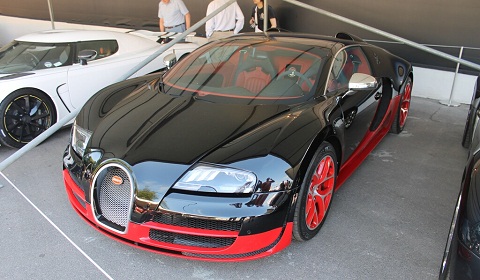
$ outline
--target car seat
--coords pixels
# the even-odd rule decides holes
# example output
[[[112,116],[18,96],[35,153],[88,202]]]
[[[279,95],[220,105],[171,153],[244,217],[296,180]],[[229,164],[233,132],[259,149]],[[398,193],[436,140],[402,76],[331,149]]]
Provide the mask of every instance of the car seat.
[[[345,87],[347,86],[349,81],[353,74],[358,72],[358,69],[361,63],[361,61],[357,55],[353,54],[349,53],[351,54],[347,54],[347,58],[345,63],[341,71],[337,80],[337,83],[342,86],[339,87]]]
[[[235,85],[236,86],[242,87],[253,93],[257,94],[264,88],[268,85],[276,73],[273,67],[268,58],[264,53],[262,54],[257,53],[254,57],[248,56],[244,62],[240,61],[239,66],[236,72]]]

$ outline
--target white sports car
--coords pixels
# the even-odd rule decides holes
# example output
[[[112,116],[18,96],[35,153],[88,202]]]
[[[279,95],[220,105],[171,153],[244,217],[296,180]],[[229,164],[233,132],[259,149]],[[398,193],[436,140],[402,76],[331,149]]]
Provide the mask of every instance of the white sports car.
[[[148,36],[141,32],[124,32],[89,30],[52,30],[23,36],[0,48],[0,143],[15,148],[22,147],[71,111],[81,106],[97,91],[115,82],[142,61],[162,47],[160,36]],[[136,77],[160,70],[165,67],[163,57],[174,52],[178,60],[199,46],[199,42],[179,42],[130,77]]]

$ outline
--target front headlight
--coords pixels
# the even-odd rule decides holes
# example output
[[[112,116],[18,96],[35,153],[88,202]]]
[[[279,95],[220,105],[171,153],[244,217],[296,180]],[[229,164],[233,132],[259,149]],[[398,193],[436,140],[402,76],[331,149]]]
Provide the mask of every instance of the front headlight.
[[[200,164],[188,171],[173,187],[176,189],[205,192],[230,193],[252,193],[257,183],[257,176],[252,172],[243,170],[220,166]]]
[[[79,126],[75,122],[73,125],[71,141],[71,145],[75,152],[81,156],[82,158],[83,156],[88,142],[92,134],[92,132]]]

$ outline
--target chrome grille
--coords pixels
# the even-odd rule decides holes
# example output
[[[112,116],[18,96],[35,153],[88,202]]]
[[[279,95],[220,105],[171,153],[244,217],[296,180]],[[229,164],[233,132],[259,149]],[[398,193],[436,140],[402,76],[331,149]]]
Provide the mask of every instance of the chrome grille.
[[[95,177],[95,188],[92,194],[96,203],[94,211],[97,213],[97,221],[114,230],[122,233],[126,232],[126,228],[129,222],[133,197],[133,189],[131,177],[126,169],[122,166],[116,163],[113,163],[105,165],[100,169]],[[121,181],[117,179],[121,177]]]

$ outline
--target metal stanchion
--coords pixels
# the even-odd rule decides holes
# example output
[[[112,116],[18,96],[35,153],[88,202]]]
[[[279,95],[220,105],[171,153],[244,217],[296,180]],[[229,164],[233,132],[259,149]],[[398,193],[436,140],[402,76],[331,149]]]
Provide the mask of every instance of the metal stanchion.
[[[263,6],[264,12],[264,17],[263,28],[264,32],[266,32],[268,28],[268,20],[269,22],[268,13],[268,0],[264,0],[264,8]]]
[[[55,29],[54,17],[53,8],[51,4],[51,0],[48,0],[48,5],[50,17],[51,23],[52,25],[52,29]]]
[[[453,98],[454,89],[456,82],[459,70],[460,64],[458,61],[457,64],[454,76],[450,93],[450,96],[448,101],[440,101],[439,100],[440,104],[448,106],[455,106],[455,107],[460,105],[459,103],[453,102],[452,98]],[[463,55],[464,48],[463,46],[460,48],[459,57],[457,58],[461,59]]]

